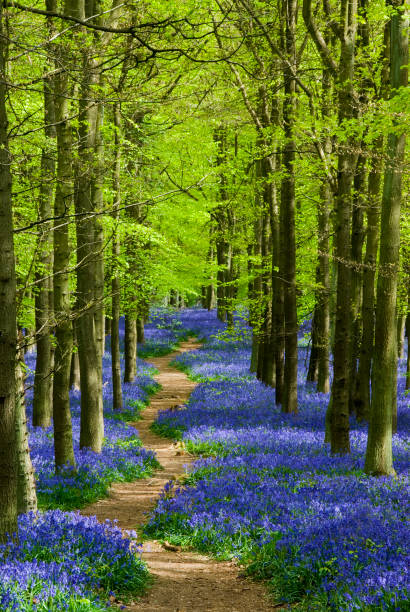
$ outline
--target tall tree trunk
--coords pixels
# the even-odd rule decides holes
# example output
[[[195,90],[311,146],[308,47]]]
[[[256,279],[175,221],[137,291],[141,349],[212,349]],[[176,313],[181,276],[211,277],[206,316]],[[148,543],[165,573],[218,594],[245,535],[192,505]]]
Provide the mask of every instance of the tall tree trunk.
[[[133,382],[137,373],[137,367],[136,363],[137,357],[137,336],[136,319],[134,315],[127,314],[125,317],[125,326],[124,349],[125,370],[124,373],[124,382]]]
[[[218,268],[217,271],[217,318],[225,323],[227,319],[227,287],[229,260],[229,244],[226,237],[227,229],[227,214],[226,210],[227,202],[226,181],[225,170],[223,165],[226,161],[227,149],[227,138],[226,127],[222,125],[214,131],[214,139],[217,145],[217,154],[216,163],[219,168],[219,195],[220,203],[216,208],[214,214],[217,224],[215,235],[216,251]]]
[[[284,65],[285,97],[283,108],[283,117],[285,142],[283,152],[283,161],[284,175],[281,188],[281,205],[283,209],[285,231],[283,261],[285,330],[285,352],[284,385],[282,411],[289,413],[296,413],[298,409],[297,390],[297,376],[298,356],[297,335],[298,331],[296,293],[296,252],[295,229],[296,204],[295,197],[295,170],[294,166],[296,145],[294,132],[296,116],[296,83],[293,72],[296,68],[296,22],[297,0],[285,0],[285,14],[286,18],[285,45],[288,62]]]
[[[37,502],[34,471],[31,460],[29,448],[29,439],[27,425],[25,398],[24,373],[24,350],[20,349],[16,367],[16,443],[18,469],[17,502],[17,510],[18,514],[24,513],[37,510]]]
[[[11,159],[8,141],[8,120],[6,106],[7,93],[6,62],[8,38],[4,32],[4,23],[3,6],[0,4],[0,543],[6,539],[7,533],[11,534],[17,532],[17,468],[15,422],[15,378],[16,340],[16,286],[13,232],[12,201],[12,181],[10,169]]]
[[[357,384],[358,366],[358,360],[360,352],[361,330],[362,321],[361,321],[363,277],[362,268],[364,235],[365,237],[364,225],[365,189],[367,175],[366,166],[366,161],[363,153],[361,153],[358,158],[354,180],[353,210],[352,217],[351,252],[352,269],[351,270],[351,315],[352,327],[350,348],[349,399],[349,413],[355,412],[355,389]],[[362,140],[360,148],[364,150],[366,145]]]
[[[73,322],[73,345],[71,358],[70,373],[70,380],[69,384],[72,389],[76,390],[80,390],[81,385],[80,384],[80,373],[79,364],[78,349],[76,333],[76,327]]]
[[[362,311],[362,335],[355,398],[355,412],[359,421],[369,420],[370,408],[370,381],[371,367],[374,345],[374,314],[376,266],[379,235],[380,207],[381,196],[380,191],[382,167],[381,152],[383,139],[379,138],[375,147],[368,178],[368,194],[366,212],[367,219],[366,242],[366,247],[364,261]]]
[[[319,288],[317,294],[317,318],[316,322],[318,361],[317,390],[323,393],[329,393],[329,345],[330,323],[330,310],[329,295],[330,289],[329,266],[329,236],[330,230],[329,225],[330,207],[332,199],[332,194],[331,187],[328,180],[324,179],[321,184],[320,191],[320,202],[318,216],[318,227],[319,233],[318,242],[319,258],[318,272]],[[329,153],[330,142],[328,142],[326,148]]]
[[[275,376],[276,380],[275,393],[275,401],[276,405],[282,405],[284,389],[285,337],[284,314],[284,283],[283,279],[284,235],[285,228],[284,225],[284,213],[282,205],[280,206],[279,223],[280,228],[278,242],[277,260],[279,269],[274,280],[273,303],[273,322],[275,333]]]
[[[103,406],[102,401],[102,348],[104,339],[103,324],[103,307],[102,292],[103,286],[102,267],[102,241],[100,220],[96,214],[101,209],[100,162],[101,115],[102,107],[95,99],[100,80],[94,45],[90,45],[86,35],[83,41],[83,70],[80,102],[79,107],[79,140],[74,199],[76,212],[77,254],[77,303],[80,314],[77,323],[77,335],[79,355],[81,386],[81,409],[80,448],[88,447],[97,453],[101,452],[104,434]],[[93,9],[88,7],[91,12],[83,15],[90,18]]]
[[[250,370],[252,372],[258,373],[259,360],[261,355],[260,351],[261,335],[262,293],[262,266],[259,262],[256,266],[254,262],[251,266],[252,273],[254,277],[251,283],[252,285],[250,294],[251,298],[250,311],[250,322],[253,330],[252,341],[252,348]],[[262,218],[260,214],[259,195],[256,200],[256,204],[257,214],[253,224],[254,230],[254,242],[251,248],[251,252],[254,258],[261,263],[262,252],[261,238],[262,234]]]
[[[406,314],[400,313],[397,317],[397,330],[398,358],[402,360],[405,356],[405,336],[406,318]]]
[[[55,110],[57,137],[57,183],[54,204],[54,261],[53,265],[54,283],[55,350],[54,361],[53,408],[54,443],[55,463],[57,471],[65,465],[75,466],[75,461],[73,448],[69,388],[72,347],[72,324],[70,320],[70,288],[68,271],[71,252],[68,227],[73,188],[72,177],[72,150],[71,127],[68,119],[70,90],[67,72],[59,72],[55,78]],[[56,46],[56,68],[60,71],[60,63],[69,52],[66,45]],[[66,0],[65,9],[67,15],[72,8],[71,2]]]
[[[51,336],[52,304],[51,300],[53,288],[52,273],[53,236],[48,223],[40,227],[38,241],[38,267],[36,272],[37,290],[35,297],[35,318],[37,351],[34,384],[33,407],[33,426],[49,427],[51,423],[52,407],[52,355]],[[44,80],[45,136],[45,145],[42,151],[41,166],[42,183],[40,188],[39,209],[39,220],[50,219],[52,215],[53,188],[55,176],[55,149],[56,131],[55,122],[53,80],[49,78]]]
[[[137,342],[140,344],[145,344],[145,333],[144,322],[144,318],[141,313],[137,318],[136,324],[137,328]]]
[[[115,201],[113,209],[113,216],[115,225],[112,241],[113,268],[112,285],[112,313],[111,336],[112,379],[113,381],[113,409],[121,409],[123,405],[121,378],[120,356],[119,333],[120,305],[120,285],[119,276],[117,271],[118,261],[120,254],[120,241],[118,231],[118,226],[120,214],[119,209],[121,201],[120,182],[121,160],[121,119],[119,103],[115,103],[113,109],[115,132],[114,147],[115,145],[115,160],[114,165],[113,188]]]
[[[397,368],[396,317],[396,304],[399,261],[401,197],[404,156],[406,136],[404,132],[400,133],[396,130],[388,135],[387,156],[382,197],[379,272],[377,287],[377,296],[375,334],[375,345],[372,375],[372,388],[371,411],[365,465],[366,473],[379,476],[394,474],[392,451],[392,420]],[[399,9],[391,17],[391,43],[390,80],[392,91],[392,97],[396,96],[399,88],[408,86],[408,13]],[[393,3],[396,8],[406,7],[407,1],[403,0]]]
[[[311,346],[307,376],[306,378],[307,382],[317,382],[318,372],[318,335],[317,330],[318,308],[318,301],[315,305],[312,321],[311,336]],[[316,276],[316,282],[318,282],[318,270]]]
[[[338,189],[335,204],[335,254],[337,262],[337,289],[334,340],[333,354],[334,358],[334,374],[331,392],[330,433],[331,449],[332,453],[350,453],[349,424],[349,379],[351,327],[351,311],[350,307],[351,293],[350,240],[353,177],[356,165],[355,143],[349,136],[344,143],[339,143],[338,164]],[[338,73],[339,123],[351,120],[355,115],[353,86],[354,78],[355,45],[357,26],[357,0],[343,0],[341,10],[341,49]]]

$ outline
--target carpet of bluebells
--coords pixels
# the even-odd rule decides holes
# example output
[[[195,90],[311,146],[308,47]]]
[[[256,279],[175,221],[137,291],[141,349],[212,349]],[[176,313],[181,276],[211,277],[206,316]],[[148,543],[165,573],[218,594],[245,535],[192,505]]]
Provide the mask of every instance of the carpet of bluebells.
[[[129,595],[134,596],[143,590],[148,578],[148,572],[141,560],[134,533],[130,532],[127,537],[123,537],[121,530],[114,524],[108,521],[104,524],[98,523],[95,517],[85,517],[75,512],[65,512],[55,510],[42,513],[31,513],[19,516],[19,541],[12,540],[0,546],[0,608],[3,612],[20,611],[47,612],[57,610],[67,610],[72,612],[105,611],[118,596],[125,598]]]
[[[184,326],[179,316],[175,316],[175,311],[161,308],[151,310],[149,319],[145,326],[145,344],[137,346],[140,357],[146,358],[150,356],[156,356],[165,355],[171,352],[177,347],[179,343],[187,338],[191,331]]]
[[[94,517],[85,517],[75,512],[61,511],[81,507],[105,495],[111,482],[137,479],[149,475],[158,464],[153,453],[142,448],[136,429],[126,422],[137,419],[150,394],[159,387],[153,379],[154,368],[142,360],[138,360],[138,375],[133,383],[123,384],[124,410],[112,411],[111,365],[108,338],[107,349],[103,359],[105,440],[101,455],[87,449],[79,450],[80,410],[80,393],[74,390],[70,391],[74,443],[77,470],[56,475],[54,471],[53,430],[31,427],[31,416],[35,355],[26,355],[27,374],[26,385],[26,398],[31,455],[36,474],[39,505],[48,511],[19,516],[18,540],[11,538],[8,543],[0,546],[0,611],[44,612],[59,610],[78,612],[106,610],[116,598],[132,597],[142,592],[148,580],[148,572],[140,556],[134,533],[122,538],[121,530],[113,523],[100,524]],[[145,347],[140,347],[140,354],[160,355],[170,351],[187,333],[179,322],[165,312],[156,312],[147,326]],[[124,324],[122,320],[120,328],[120,337],[123,344]]]
[[[185,310],[179,316],[181,323],[206,341],[200,350],[180,355],[176,360],[179,366],[200,382],[183,411],[162,411],[154,428],[162,434],[182,439],[189,451],[201,454],[184,486],[175,491],[172,482],[167,486],[146,529],[148,534],[212,553],[222,558],[236,557],[253,576],[269,580],[278,602],[299,602],[302,610],[409,610],[409,505],[409,396],[404,393],[404,359],[400,363],[398,386],[398,433],[394,435],[393,448],[397,479],[366,477],[363,470],[367,434],[365,426],[351,420],[351,455],[331,456],[329,448],[323,441],[327,395],[317,393],[313,384],[305,382],[308,353],[302,328],[300,342],[299,387],[299,415],[283,415],[274,403],[274,391],[256,380],[249,372],[251,338],[249,327],[238,317],[233,334],[229,334],[213,313],[202,310]]]
[[[80,424],[80,391],[70,390],[70,400],[72,416],[73,441],[77,468],[75,472],[67,468],[63,474],[56,475],[54,468],[53,428],[45,429],[32,427],[30,421],[32,393],[32,373],[27,380],[28,389],[26,394],[30,439],[31,456],[37,479],[37,492],[40,508],[53,508],[76,509],[105,496],[112,481],[128,481],[149,475],[157,464],[153,453],[142,448],[136,429],[128,424],[126,420],[137,420],[140,411],[157,385],[153,379],[154,368],[139,359],[138,366],[138,375],[133,383],[123,383],[124,408],[121,412],[112,410],[111,359],[106,351],[103,360],[103,387],[105,434],[102,452],[97,454],[88,449],[79,450]],[[29,367],[35,364],[35,358],[31,356],[25,360]]]

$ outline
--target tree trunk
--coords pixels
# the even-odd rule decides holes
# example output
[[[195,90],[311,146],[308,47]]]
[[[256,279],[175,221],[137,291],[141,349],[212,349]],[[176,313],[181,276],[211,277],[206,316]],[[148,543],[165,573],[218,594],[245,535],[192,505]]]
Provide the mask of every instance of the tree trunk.
[[[397,331],[398,359],[404,359],[405,355],[405,335],[406,319],[406,315],[401,313],[397,317]]]
[[[17,510],[18,514],[24,513],[37,510],[37,502],[34,471],[30,456],[25,402],[24,371],[22,365],[24,362],[24,351],[20,349],[16,367],[16,444],[18,468],[17,501]]]
[[[53,267],[54,279],[55,352],[54,357],[53,414],[55,466],[57,471],[67,464],[75,466],[75,461],[73,448],[69,388],[72,347],[72,324],[70,320],[70,287],[68,270],[70,261],[71,251],[69,240],[69,215],[72,202],[72,152],[71,127],[68,120],[70,91],[67,72],[58,72],[55,78],[55,108],[57,139],[57,183],[54,204],[54,263]],[[56,67],[58,71],[69,46],[62,45],[56,48]],[[70,11],[71,3],[67,0],[64,10]]]
[[[392,416],[394,409],[395,386],[397,367],[396,319],[396,303],[399,262],[400,228],[402,177],[406,136],[405,132],[396,130],[388,135],[387,154],[382,199],[380,249],[375,331],[375,347],[372,374],[372,390],[371,411],[365,465],[366,473],[380,476],[394,474],[392,451]],[[391,18],[391,49],[390,80],[393,98],[397,93],[399,87],[406,87],[408,82],[408,15],[403,11],[396,11]],[[397,8],[405,6],[405,1],[394,3]]]
[[[120,133],[121,125],[121,118],[119,104],[115,103],[113,109],[115,132],[115,137],[114,141],[115,149],[115,160],[114,165],[113,188],[115,201],[113,208],[113,216],[115,225],[112,240],[113,269],[112,284],[112,313],[111,336],[112,379],[113,381],[113,409],[121,409],[123,405],[121,378],[120,356],[119,333],[120,305],[120,283],[117,269],[120,252],[120,241],[117,228],[118,226],[120,215],[119,209],[121,201],[120,182],[121,158],[121,137]]]
[[[142,345],[145,344],[145,333],[144,322],[144,318],[142,314],[139,314],[136,321],[137,331],[137,342]]]
[[[33,426],[49,427],[51,423],[52,407],[52,357],[51,334],[52,304],[51,300],[53,288],[52,271],[53,236],[48,223],[40,226],[38,241],[38,268],[36,272],[37,290],[35,297],[35,315],[37,351],[34,384],[33,407]],[[42,181],[40,189],[39,206],[39,220],[50,219],[52,215],[53,186],[55,178],[55,145],[56,133],[55,122],[53,80],[45,78],[44,83],[45,130],[46,144],[42,151],[41,166]]]
[[[364,196],[367,175],[366,166],[366,161],[363,153],[361,153],[358,158],[354,180],[353,210],[352,217],[351,252],[352,269],[351,270],[351,315],[352,327],[350,348],[349,399],[349,413],[355,412],[355,389],[357,384],[358,366],[358,360],[360,352],[361,336],[361,323],[362,296],[363,276],[362,269],[364,233],[364,210],[366,198]],[[364,150],[366,145],[362,142],[359,149]]]
[[[137,333],[136,320],[134,316],[127,314],[125,317],[125,327],[124,350],[125,369],[124,376],[124,382],[134,382],[137,372],[136,362],[137,356]]]
[[[283,260],[284,296],[285,344],[284,387],[282,409],[285,413],[294,413],[298,412],[297,387],[298,345],[297,335],[298,331],[296,293],[296,252],[295,229],[296,204],[295,197],[295,170],[294,166],[296,145],[294,132],[296,116],[296,82],[293,75],[293,68],[296,64],[296,22],[297,0],[285,0],[286,29],[285,34],[285,45],[288,62],[284,65],[285,96],[283,108],[283,118],[285,142],[283,152],[283,161],[284,175],[281,188],[281,203],[285,228]]]
[[[275,344],[275,376],[276,380],[275,393],[275,401],[276,405],[282,405],[284,388],[284,368],[285,346],[284,309],[284,285],[283,276],[284,230],[284,214],[283,207],[280,205],[280,230],[278,239],[277,264],[279,269],[274,278],[273,299],[273,323],[276,343]]]
[[[102,115],[102,106],[94,100],[97,88],[100,84],[100,75],[94,48],[87,40],[83,40],[83,68],[79,114],[79,140],[74,199],[76,213],[77,259],[77,302],[79,313],[77,331],[81,384],[81,411],[80,448],[90,448],[97,453],[101,452],[104,434],[103,406],[102,401],[102,348],[104,339],[103,324],[103,279],[102,234],[101,221],[97,214],[101,208],[101,196],[100,147]],[[84,17],[91,17],[87,12]]]
[[[214,139],[217,145],[217,154],[216,163],[219,168],[219,195],[220,203],[216,208],[214,214],[217,224],[215,235],[217,262],[217,316],[220,321],[226,322],[227,318],[227,287],[229,260],[229,244],[226,238],[227,226],[226,213],[227,199],[225,170],[222,165],[226,162],[227,148],[227,136],[225,127],[221,125],[214,131]]]
[[[337,289],[333,354],[334,358],[334,374],[331,393],[330,433],[332,453],[350,453],[349,424],[349,380],[351,325],[351,314],[350,303],[351,297],[350,238],[353,178],[356,164],[355,141],[349,136],[344,143],[340,143],[338,158],[338,189],[335,204],[335,254],[337,262]],[[339,125],[352,119],[355,113],[353,84],[354,80],[355,45],[357,26],[357,0],[345,0],[341,12],[341,49],[338,73]]]
[[[313,315],[311,333],[311,349],[310,353],[308,370],[306,378],[307,382],[317,382],[318,372],[318,336],[317,329],[318,307],[318,303],[316,303]],[[319,276],[317,271],[316,278]]]
[[[75,324],[73,322],[73,345],[71,358],[70,375],[70,380],[69,384],[72,389],[76,390],[80,390],[81,387],[80,382],[80,373],[78,351],[78,347],[77,343],[76,334]]]
[[[374,149],[374,153],[368,179],[368,203],[366,209],[367,223],[363,278],[362,319],[362,334],[355,399],[355,411],[358,421],[369,420],[370,408],[370,381],[371,367],[374,345],[374,319],[375,285],[376,266],[379,235],[380,209],[380,190],[382,166],[381,156],[382,138],[379,138]]]
[[[15,428],[15,378],[16,340],[16,286],[13,232],[12,201],[11,189],[12,181],[10,170],[11,160],[8,141],[8,122],[6,106],[7,90],[5,71],[5,61],[8,39],[3,30],[3,8],[0,4],[0,198],[0,542],[4,542],[8,535],[17,532],[17,466]]]
[[[329,393],[329,345],[330,323],[330,310],[329,295],[330,289],[329,266],[329,236],[330,230],[329,226],[330,206],[332,199],[332,192],[328,180],[324,179],[321,184],[320,191],[320,202],[318,216],[318,227],[319,233],[318,242],[319,258],[318,273],[319,289],[317,293],[317,316],[316,325],[318,360],[317,391],[324,393]],[[330,148],[330,142],[326,146],[328,153]]]

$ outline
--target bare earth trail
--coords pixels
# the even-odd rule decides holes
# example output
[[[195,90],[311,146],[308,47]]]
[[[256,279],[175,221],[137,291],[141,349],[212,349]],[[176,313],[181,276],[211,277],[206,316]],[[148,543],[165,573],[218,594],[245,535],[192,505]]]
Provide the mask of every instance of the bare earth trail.
[[[238,569],[233,563],[215,561],[206,556],[191,552],[166,550],[158,541],[145,541],[143,548],[143,557],[154,577],[154,584],[145,596],[136,603],[126,606],[126,610],[134,612],[144,611],[149,612],[264,612],[276,608],[267,601],[265,587],[239,576]],[[82,513],[96,516],[100,521],[117,519],[121,529],[140,529],[147,519],[147,513],[154,508],[157,499],[166,482],[185,473],[187,467],[194,459],[183,453],[170,440],[155,435],[150,429],[158,411],[185,403],[196,386],[184,373],[170,366],[170,362],[180,353],[198,348],[199,344],[191,340],[181,344],[177,351],[169,355],[148,360],[160,371],[155,378],[163,388],[151,398],[150,404],[142,413],[142,419],[135,424],[145,448],[154,450],[163,469],[156,471],[153,477],[132,482],[115,484],[111,488],[109,497],[87,507]]]

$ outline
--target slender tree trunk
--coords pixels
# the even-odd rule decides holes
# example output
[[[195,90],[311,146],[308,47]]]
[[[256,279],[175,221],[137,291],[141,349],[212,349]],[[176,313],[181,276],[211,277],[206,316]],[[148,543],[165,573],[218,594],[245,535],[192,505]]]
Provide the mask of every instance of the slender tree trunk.
[[[49,427],[51,423],[52,407],[52,360],[51,331],[52,309],[50,310],[53,287],[52,277],[53,255],[53,236],[49,224],[40,226],[38,241],[38,268],[36,272],[37,290],[35,297],[35,314],[37,351],[34,384],[33,407],[33,426]],[[53,188],[55,176],[55,144],[56,136],[54,103],[53,80],[45,78],[44,83],[45,131],[46,143],[42,151],[41,165],[42,169],[42,183],[40,188],[39,209],[39,220],[50,219],[52,215]]]
[[[112,240],[113,270],[112,285],[112,314],[111,337],[112,376],[113,384],[113,409],[121,409],[123,405],[121,378],[120,356],[119,335],[120,303],[120,282],[117,269],[118,261],[120,254],[120,241],[117,228],[114,228],[114,234]],[[113,108],[115,132],[115,160],[114,165],[113,188],[115,200],[113,216],[114,218],[114,223],[118,226],[120,214],[119,209],[121,201],[120,182],[121,158],[121,137],[120,133],[121,125],[121,118],[119,105],[117,102]]]
[[[351,328],[351,312],[350,305],[351,295],[350,238],[353,180],[356,164],[355,141],[350,137],[339,145],[338,164],[338,190],[335,202],[335,254],[337,262],[337,286],[334,343],[333,351],[334,359],[334,374],[331,393],[330,433],[331,449],[332,453],[350,453],[349,424],[349,379]],[[344,0],[341,9],[341,50],[339,66],[338,92],[339,100],[339,124],[353,118],[355,113],[353,84],[354,78],[355,45],[357,26],[357,0]]]
[[[332,199],[332,193],[331,188],[327,179],[322,181],[320,191],[320,202],[318,216],[318,228],[319,232],[318,245],[319,254],[318,277],[320,287],[317,294],[317,319],[316,323],[318,360],[317,391],[324,393],[329,393],[329,346],[330,324],[330,306],[329,297],[330,287],[329,264],[329,238],[330,230],[329,226],[330,206]],[[329,151],[331,145],[328,141],[326,149]]]
[[[398,355],[399,360],[405,358],[405,336],[406,318],[406,314],[399,314],[397,317],[397,333]]]
[[[387,146],[387,156],[382,197],[379,272],[377,287],[377,298],[375,332],[375,346],[372,375],[372,388],[371,411],[365,465],[366,473],[379,476],[394,474],[392,451],[392,416],[396,406],[393,406],[397,367],[396,319],[396,304],[399,261],[401,197],[404,156],[406,135],[396,131],[389,134]],[[390,80],[393,98],[400,87],[406,87],[408,82],[408,13],[398,10],[391,16],[391,51]],[[406,7],[407,1],[395,2],[397,8]]]
[[[227,287],[229,260],[229,244],[226,237],[227,228],[226,225],[226,209],[227,203],[226,180],[225,172],[223,166],[226,161],[227,149],[227,136],[225,127],[222,124],[214,133],[214,139],[217,145],[217,166],[220,167],[219,174],[219,192],[220,204],[216,209],[214,214],[217,222],[217,229],[215,233],[216,251],[218,268],[217,271],[217,318],[225,323],[227,319]]]
[[[77,331],[81,384],[81,409],[80,448],[88,447],[97,453],[101,452],[104,434],[104,427],[102,397],[102,348],[104,339],[103,324],[103,309],[102,234],[101,221],[96,214],[101,209],[100,164],[101,113],[103,108],[94,99],[100,80],[99,68],[93,53],[94,49],[86,38],[83,42],[83,69],[81,95],[79,110],[79,141],[74,200],[76,213],[77,255],[77,300],[80,315],[77,322]]]
[[[55,110],[57,137],[57,183],[54,204],[54,262],[53,266],[54,282],[55,351],[54,361],[53,409],[54,443],[55,463],[57,471],[64,466],[69,465],[75,466],[75,461],[73,448],[69,390],[72,343],[72,324],[70,320],[70,288],[68,271],[71,253],[69,238],[69,215],[72,202],[72,150],[71,127],[68,120],[70,91],[67,72],[59,72],[55,78]],[[56,47],[56,68],[60,70],[60,63],[68,52],[66,46]],[[69,11],[72,4],[67,0],[64,10]]]
[[[351,251],[351,260],[352,264],[351,275],[351,316],[352,326],[350,350],[349,397],[349,413],[355,412],[355,390],[357,385],[358,367],[358,360],[360,352],[361,331],[362,323],[361,319],[362,301],[363,273],[362,274],[363,246],[365,233],[364,226],[365,189],[367,175],[366,166],[366,161],[363,153],[361,153],[358,158],[354,180],[354,188],[352,222]],[[363,150],[366,144],[362,141],[360,148]]]
[[[137,372],[136,359],[137,361],[137,335],[136,320],[134,316],[127,314],[125,317],[125,326],[124,349],[125,370],[124,375],[124,382],[134,382]]]
[[[284,65],[285,95],[283,115],[285,142],[283,153],[284,176],[281,189],[281,204],[283,208],[285,232],[284,238],[283,269],[284,284],[285,346],[284,389],[283,395],[282,410],[288,413],[294,413],[298,412],[297,387],[298,347],[297,342],[298,325],[297,320],[296,285],[296,251],[295,228],[296,205],[295,196],[295,170],[294,166],[296,145],[294,132],[296,116],[296,82],[292,73],[296,68],[296,24],[297,0],[285,0],[286,29],[285,34],[285,44],[288,63]]]
[[[263,306],[259,347],[258,366],[258,378],[266,384],[270,384],[272,379],[272,368],[269,368],[269,362],[274,366],[269,351],[269,342],[271,335],[271,295],[270,278],[271,274],[268,265],[268,260],[271,252],[270,227],[270,209],[269,202],[267,202],[268,206],[267,211],[265,210],[262,216],[261,249],[262,264],[261,285],[262,298]],[[264,183],[267,179],[267,174],[264,167],[262,173]],[[263,199],[265,205],[266,192]],[[266,167],[266,164],[261,165]]]
[[[136,322],[137,330],[137,342],[140,344],[145,344],[145,334],[144,321],[144,317],[141,313],[137,318]]]
[[[251,267],[254,277],[252,284],[251,296],[252,302],[250,308],[250,320],[253,331],[252,342],[252,348],[250,370],[252,372],[258,373],[259,360],[261,356],[260,348],[261,338],[261,333],[262,295],[262,272],[261,263],[257,265],[253,264]],[[254,242],[252,250],[253,256],[259,261],[261,261],[262,253],[261,237],[262,235],[262,218],[259,212],[259,197],[257,197],[257,202],[256,206],[258,213],[254,223]]]
[[[70,388],[76,390],[80,390],[80,373],[78,352],[78,348],[76,334],[76,327],[73,322],[73,346],[71,358],[70,375]]]
[[[5,70],[8,38],[4,33],[4,23],[3,8],[0,4],[0,542],[5,541],[7,534],[15,533],[17,529],[17,468],[15,422],[15,378],[16,340],[16,286],[13,232],[12,201],[12,180],[10,170],[11,159],[8,141],[8,120],[6,107],[7,89],[7,80]]]
[[[274,290],[273,297],[274,301],[273,308],[274,315],[273,320],[276,341],[275,348],[275,371],[276,376],[275,401],[277,405],[282,405],[284,389],[285,337],[284,314],[284,283],[283,279],[284,235],[285,230],[284,223],[284,214],[283,207],[280,205],[280,229],[278,241],[279,246],[277,258],[279,270],[274,279]]]
[[[308,370],[306,378],[307,382],[317,382],[318,374],[318,335],[317,330],[318,308],[318,303],[316,303],[313,315],[311,333],[311,347]],[[319,276],[317,271],[316,278]]]
[[[362,335],[358,371],[355,402],[355,412],[359,421],[369,420],[370,408],[370,384],[371,366],[374,347],[374,320],[375,286],[376,265],[378,248],[381,198],[380,191],[382,164],[381,159],[382,139],[381,137],[375,147],[371,167],[368,178],[368,203],[366,209],[367,223],[363,278],[362,321]]]
[[[22,366],[24,363],[24,351],[20,349],[16,369],[16,442],[18,469],[17,500],[17,510],[18,514],[24,513],[37,510],[37,502],[34,471],[30,456],[25,401],[24,370]]]

